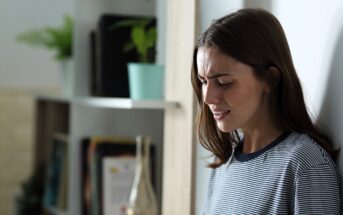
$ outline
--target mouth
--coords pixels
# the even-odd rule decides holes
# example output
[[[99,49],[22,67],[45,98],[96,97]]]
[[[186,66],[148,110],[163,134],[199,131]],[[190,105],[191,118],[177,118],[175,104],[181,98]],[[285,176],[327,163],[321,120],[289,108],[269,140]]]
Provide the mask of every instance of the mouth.
[[[214,119],[218,121],[223,120],[230,112],[230,110],[226,110],[228,111],[214,111],[212,112],[213,114]]]

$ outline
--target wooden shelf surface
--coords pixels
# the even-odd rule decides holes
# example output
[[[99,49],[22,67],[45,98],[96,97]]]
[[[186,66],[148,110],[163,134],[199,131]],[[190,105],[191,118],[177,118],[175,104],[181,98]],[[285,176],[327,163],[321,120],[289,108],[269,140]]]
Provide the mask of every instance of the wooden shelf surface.
[[[45,211],[45,214],[54,215],[65,215],[67,214],[66,211],[60,209],[55,207],[44,207]]]
[[[180,106],[178,102],[159,100],[135,100],[128,98],[117,98],[95,97],[67,97],[55,95],[40,95],[36,97],[39,100],[55,102],[72,103],[79,105],[83,105],[91,107],[105,108],[122,109],[163,109],[176,108]]]

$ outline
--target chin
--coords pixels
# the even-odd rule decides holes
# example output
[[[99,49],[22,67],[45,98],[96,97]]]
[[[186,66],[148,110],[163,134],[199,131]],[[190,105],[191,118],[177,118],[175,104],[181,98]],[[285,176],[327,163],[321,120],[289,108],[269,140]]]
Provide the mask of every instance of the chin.
[[[218,129],[222,132],[224,133],[228,133],[231,132],[235,130],[236,129],[229,126],[226,126],[221,124],[217,124]]]

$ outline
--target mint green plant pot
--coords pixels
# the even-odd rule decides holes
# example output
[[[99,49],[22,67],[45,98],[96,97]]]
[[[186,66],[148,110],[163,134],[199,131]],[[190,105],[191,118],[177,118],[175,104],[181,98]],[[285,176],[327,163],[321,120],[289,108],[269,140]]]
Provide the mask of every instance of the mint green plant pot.
[[[150,64],[133,63],[129,63],[128,66],[129,81],[130,97],[135,100],[152,99],[163,99],[164,89],[164,68],[162,65]]]

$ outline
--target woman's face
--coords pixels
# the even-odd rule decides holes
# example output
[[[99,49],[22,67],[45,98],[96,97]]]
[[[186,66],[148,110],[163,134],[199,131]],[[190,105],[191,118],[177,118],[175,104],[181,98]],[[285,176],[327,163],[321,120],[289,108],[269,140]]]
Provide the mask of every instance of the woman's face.
[[[229,56],[222,53],[215,48],[207,47],[200,47],[197,53],[197,59],[198,77],[201,83],[202,92],[204,103],[207,104],[213,115],[219,129],[223,132],[229,132],[239,128],[243,129],[253,129],[258,127],[268,113],[267,104],[267,95],[270,90],[269,84],[257,78],[254,73],[253,68],[248,65],[242,63]]]

